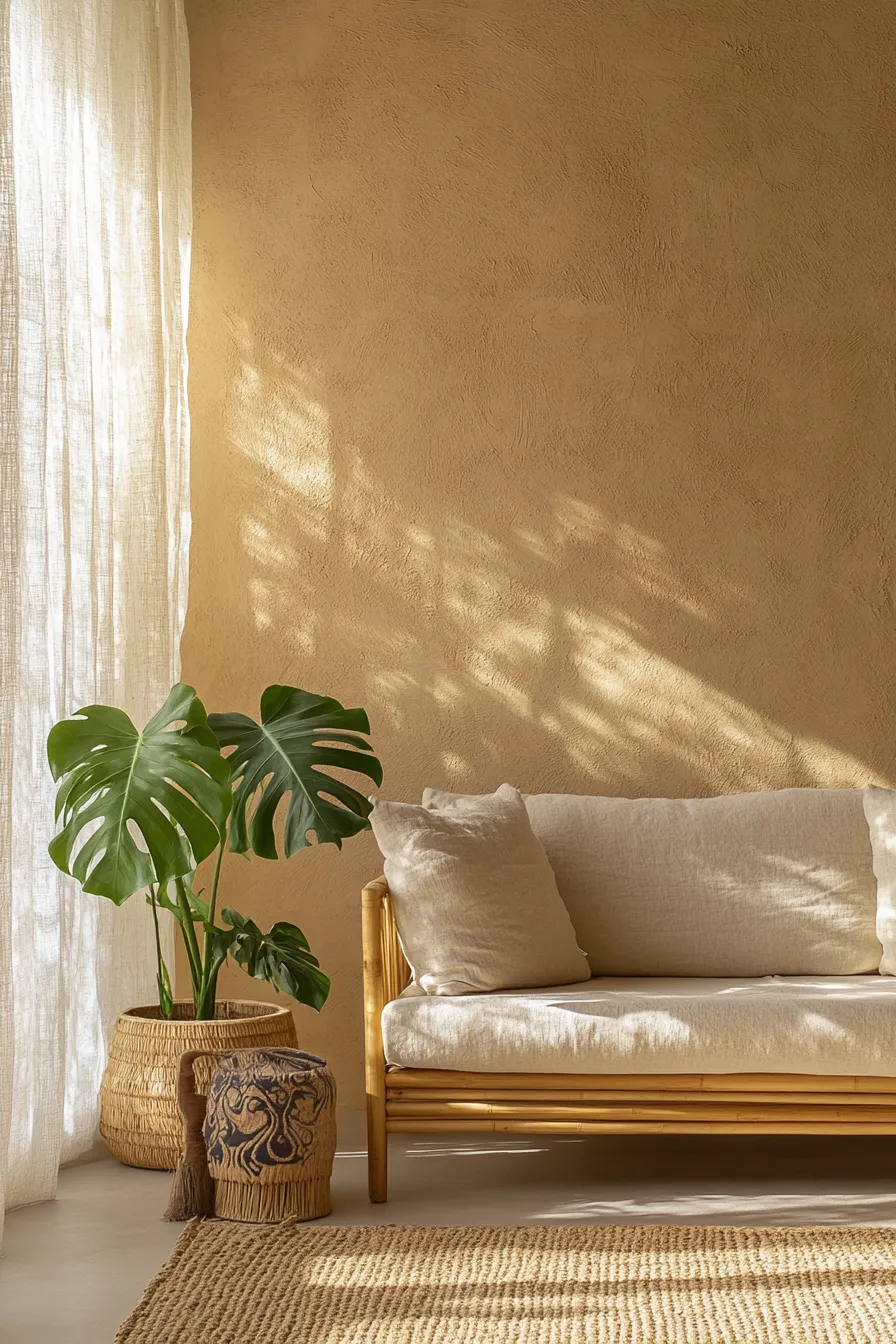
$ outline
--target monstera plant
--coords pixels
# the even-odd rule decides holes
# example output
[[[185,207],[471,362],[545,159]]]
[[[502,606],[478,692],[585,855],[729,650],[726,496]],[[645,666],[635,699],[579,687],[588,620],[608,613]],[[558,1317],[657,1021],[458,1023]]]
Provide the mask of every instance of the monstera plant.
[[[257,978],[318,1011],[326,1000],[330,985],[300,928],[280,920],[267,932],[229,906],[218,909],[223,852],[278,858],[274,816],[284,798],[283,850],[288,857],[315,840],[341,847],[342,841],[367,828],[370,805],[364,795],[327,769],[360,773],[379,786],[383,771],[364,735],[370,731],[366,712],[290,686],[272,685],[262,693],[259,722],[239,713],[208,714],[192,687],[179,683],[141,731],[121,709],[90,705],[52,727],[48,741],[49,766],[59,785],[55,807],[59,830],[48,850],[59,869],[77,879],[85,892],[105,897],[119,905],[141,892],[151,907],[155,930],[161,1016],[174,1016],[173,991],[159,936],[159,911],[175,917],[185,947],[197,1020],[215,1018],[217,977],[228,956]],[[196,868],[214,855],[208,892],[196,888]]]

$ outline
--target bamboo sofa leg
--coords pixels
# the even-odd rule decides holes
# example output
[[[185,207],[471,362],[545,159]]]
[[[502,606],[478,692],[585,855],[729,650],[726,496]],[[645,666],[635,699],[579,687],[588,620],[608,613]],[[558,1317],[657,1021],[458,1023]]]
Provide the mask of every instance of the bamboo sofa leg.
[[[367,1098],[368,1183],[369,1199],[371,1203],[384,1203],[388,1197],[388,1155],[385,1108],[384,1099],[368,1093]]]

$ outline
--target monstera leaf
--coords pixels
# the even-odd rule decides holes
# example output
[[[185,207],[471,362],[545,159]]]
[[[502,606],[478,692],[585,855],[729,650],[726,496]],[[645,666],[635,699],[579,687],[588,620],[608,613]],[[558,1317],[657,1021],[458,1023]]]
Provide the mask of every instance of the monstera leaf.
[[[370,732],[368,717],[362,709],[345,709],[338,701],[288,686],[273,685],[267,688],[261,698],[261,724],[239,713],[212,714],[208,718],[222,748],[234,747],[228,758],[233,777],[234,795],[229,837],[232,851],[277,859],[273,819],[282,797],[289,795],[284,828],[284,846],[287,857],[308,844],[308,832],[314,832],[318,842],[337,844],[367,827],[370,804],[359,791],[321,769],[327,766],[363,773],[378,786],[382,781],[382,768],[362,734]]]
[[[240,915],[230,907],[221,910],[221,919],[231,928],[211,930],[215,960],[222,961],[229,954],[252,976],[271,984],[274,988],[319,1011],[328,997],[331,980],[320,970],[318,960],[312,954],[306,938],[297,926],[282,921],[275,924],[265,935],[253,921]]]
[[[160,710],[140,732],[125,712],[108,706],[90,705],[52,727],[48,740],[48,756],[54,779],[62,781],[56,798],[56,818],[63,826],[48,848],[59,869],[78,878],[86,892],[101,895],[121,904],[136,891],[192,871],[221,841],[231,804],[230,769],[209,726],[204,707],[191,686],[177,684]],[[145,847],[139,846],[133,832],[139,832]]]

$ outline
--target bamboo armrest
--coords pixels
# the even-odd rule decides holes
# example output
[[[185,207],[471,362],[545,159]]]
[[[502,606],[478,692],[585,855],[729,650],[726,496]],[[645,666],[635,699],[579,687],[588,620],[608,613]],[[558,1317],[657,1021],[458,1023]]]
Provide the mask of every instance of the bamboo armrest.
[[[386,1004],[399,996],[411,980],[411,971],[402,951],[392,909],[388,886],[385,877],[379,877],[368,883],[362,891],[362,919],[363,975],[367,1011],[381,1013]]]
[[[387,1003],[398,997],[410,979],[410,969],[402,953],[392,912],[388,887],[385,877],[378,877],[362,890],[362,934],[365,1046],[365,1070],[368,1140],[368,1177],[370,1197],[373,1202],[383,1202],[387,1195],[386,1063],[383,1050],[382,1013]]]

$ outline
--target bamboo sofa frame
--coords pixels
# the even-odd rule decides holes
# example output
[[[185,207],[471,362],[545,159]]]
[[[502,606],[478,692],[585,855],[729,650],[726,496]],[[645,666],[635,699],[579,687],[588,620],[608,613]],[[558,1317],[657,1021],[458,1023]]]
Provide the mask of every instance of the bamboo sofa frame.
[[[802,1074],[724,1074],[620,1075],[485,1073],[388,1067],[384,1055],[381,1017],[385,1005],[397,997],[410,981],[410,969],[401,950],[385,878],[377,878],[362,890],[362,923],[369,1198],[374,1204],[388,1199],[387,1139],[388,1133],[495,1132],[554,1134],[727,1134],[896,1135],[896,1077],[831,1076]]]

